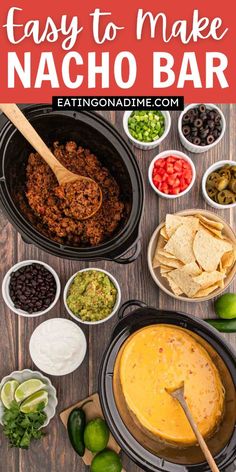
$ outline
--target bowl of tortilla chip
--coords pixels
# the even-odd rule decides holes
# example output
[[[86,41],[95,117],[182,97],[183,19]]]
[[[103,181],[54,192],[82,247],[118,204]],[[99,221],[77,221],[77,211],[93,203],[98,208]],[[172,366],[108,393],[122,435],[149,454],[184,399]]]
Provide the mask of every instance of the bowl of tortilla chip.
[[[206,301],[220,295],[231,284],[236,272],[236,235],[228,223],[214,213],[204,210],[186,210],[173,214],[167,214],[165,220],[155,230],[151,238],[148,249],[148,264],[151,275],[156,284],[167,294],[179,300],[194,302]]]

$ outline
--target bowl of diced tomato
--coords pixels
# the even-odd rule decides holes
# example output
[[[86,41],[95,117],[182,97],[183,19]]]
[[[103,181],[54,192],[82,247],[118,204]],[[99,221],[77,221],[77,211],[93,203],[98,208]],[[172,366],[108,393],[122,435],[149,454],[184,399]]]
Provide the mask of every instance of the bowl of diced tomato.
[[[172,199],[185,195],[192,187],[196,178],[196,170],[192,160],[184,153],[176,150],[168,150],[157,155],[152,161],[149,167],[149,182],[154,190],[160,197]]]

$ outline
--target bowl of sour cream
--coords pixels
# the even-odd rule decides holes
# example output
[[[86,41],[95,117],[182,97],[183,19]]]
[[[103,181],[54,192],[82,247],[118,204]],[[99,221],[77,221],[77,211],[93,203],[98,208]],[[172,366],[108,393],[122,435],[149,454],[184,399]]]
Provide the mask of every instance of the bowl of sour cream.
[[[86,338],[81,328],[75,322],[61,318],[54,318],[45,321],[38,326],[34,331],[31,337],[29,345],[29,349],[32,360],[37,367],[44,372],[50,375],[59,376],[65,375],[70,373],[77,369],[82,363],[86,354],[87,348]]]

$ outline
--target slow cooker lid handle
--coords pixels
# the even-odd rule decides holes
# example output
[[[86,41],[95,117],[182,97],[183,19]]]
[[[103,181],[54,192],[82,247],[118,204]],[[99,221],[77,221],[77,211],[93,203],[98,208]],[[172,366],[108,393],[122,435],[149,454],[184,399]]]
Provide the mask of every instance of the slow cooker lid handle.
[[[123,303],[118,312],[118,318],[121,319],[124,317],[125,312],[129,307],[134,306],[138,306],[139,308],[143,308],[147,307],[147,304],[144,302],[139,300],[133,299],[131,300],[129,300]]]

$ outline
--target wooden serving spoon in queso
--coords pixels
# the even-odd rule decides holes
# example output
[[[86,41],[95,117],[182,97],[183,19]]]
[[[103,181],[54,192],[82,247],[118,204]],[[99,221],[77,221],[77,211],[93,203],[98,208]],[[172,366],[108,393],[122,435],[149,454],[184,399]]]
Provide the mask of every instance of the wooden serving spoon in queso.
[[[71,194],[75,197],[73,204],[71,215],[80,220],[84,220],[90,218],[95,215],[102,205],[102,192],[100,186],[91,178],[73,173],[65,168],[56,158],[30,123],[18,107],[17,105],[12,103],[8,104],[5,103],[0,105],[1,110],[45,161],[48,164],[55,175],[59,184],[59,188],[58,197],[62,192],[62,197],[65,201],[68,195],[68,202],[64,202],[67,207],[67,212],[69,212],[70,203],[72,200]]]
[[[191,412],[184,397],[184,383],[182,383],[178,388],[174,389],[166,389],[167,392],[175,399],[179,402],[184,411],[187,418],[196,437],[199,445],[210,467],[212,472],[220,472],[216,463],[203,437],[198,428],[197,424],[196,424]]]

